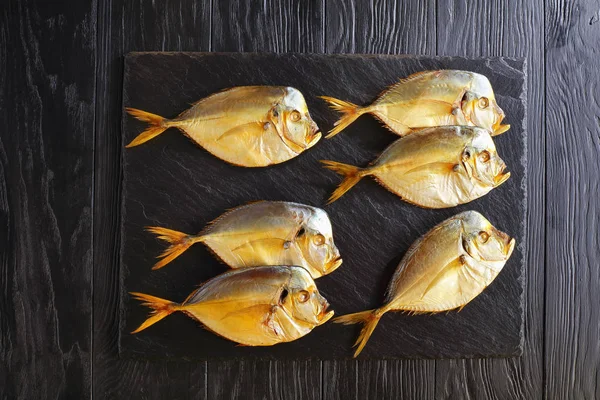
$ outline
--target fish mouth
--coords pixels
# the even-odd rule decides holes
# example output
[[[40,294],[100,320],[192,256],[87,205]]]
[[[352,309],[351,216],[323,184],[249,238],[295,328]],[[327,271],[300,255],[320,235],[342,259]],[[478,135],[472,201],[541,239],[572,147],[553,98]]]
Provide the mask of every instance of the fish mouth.
[[[514,249],[516,242],[514,238],[511,238],[507,244],[505,245],[505,249],[506,259],[510,258]]]
[[[340,267],[343,262],[342,258],[338,256],[337,258],[333,259],[327,263],[326,268],[326,272],[329,273],[333,272],[334,271],[338,268]]]
[[[493,130],[492,136],[497,136],[509,130],[510,128],[510,124],[506,124],[502,125],[503,124],[496,124],[498,125],[494,126],[494,132]]]
[[[496,187],[508,180],[511,175],[510,171],[505,171],[506,166],[504,165],[501,169],[501,171],[494,177],[493,182],[493,186]]]
[[[317,316],[318,321],[318,325],[322,325],[323,324],[330,320],[334,315],[334,311],[333,310],[327,311],[328,306],[329,308],[329,303],[325,302],[322,309],[321,313]]]
[[[317,131],[313,133],[309,141],[306,146],[306,148],[309,148],[313,146],[320,140],[322,136],[321,132],[317,130]]]

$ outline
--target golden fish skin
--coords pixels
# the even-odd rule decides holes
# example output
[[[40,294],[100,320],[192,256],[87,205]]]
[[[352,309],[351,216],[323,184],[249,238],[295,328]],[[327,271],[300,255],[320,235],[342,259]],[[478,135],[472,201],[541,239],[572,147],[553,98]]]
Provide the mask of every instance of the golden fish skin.
[[[314,279],[332,272],[340,266],[342,262],[339,251],[334,243],[331,223],[327,214],[324,210],[311,206],[290,202],[260,201],[232,209],[208,225],[203,231],[196,235],[191,235],[159,227],[150,227],[149,230],[172,245],[159,257],[163,259],[155,264],[154,269],[161,268],[177,257],[195,243],[204,243],[219,259],[232,268],[237,268],[267,265],[296,265],[304,267]]]
[[[317,143],[321,136],[317,125],[310,116],[306,102],[301,92],[291,87],[265,86],[236,87],[213,94],[199,101],[174,119],[168,119],[143,111],[126,107],[127,112],[138,119],[149,123],[150,127],[125,147],[137,146],[157,136],[170,127],[176,127],[196,143],[217,157],[232,164],[245,167],[261,167],[284,162],[297,156]]]
[[[426,208],[446,208],[469,202],[486,194],[491,190],[505,182],[510,176],[510,172],[505,172],[506,165],[498,155],[492,138],[486,130],[478,127],[454,126],[426,128],[416,132],[391,144],[370,166],[364,169],[332,161],[322,161],[326,168],[344,176],[344,179],[329,199],[330,203],[338,199],[362,178],[371,175],[382,185],[408,202]]]
[[[357,347],[354,358],[361,352],[380,319],[386,312],[399,310],[417,313],[434,313],[463,307],[481,293],[498,275],[511,255],[515,245],[515,240],[497,229],[482,215],[475,211],[466,211],[442,222],[416,241],[409,249],[397,268],[388,288],[385,303],[381,308],[338,317],[334,322],[346,324],[361,323],[365,324],[355,344]]]
[[[343,114],[326,138],[331,138],[348,126],[362,114],[369,113],[381,120],[390,130],[400,136],[404,136],[416,129],[439,126],[456,125],[477,126],[488,130],[494,137],[508,130],[511,126],[501,124],[505,114],[497,104],[493,90],[487,77],[477,73],[459,70],[419,71],[400,81],[386,90],[370,105],[361,107],[351,103],[330,97],[322,96],[333,108]]]
[[[151,316],[132,333],[138,333],[176,311],[181,311],[200,322],[209,330],[234,342],[249,346],[267,346],[295,340],[309,333],[316,327],[326,322],[333,316],[334,312],[328,310],[329,304],[321,295],[309,273],[303,268],[295,266],[265,266],[253,268],[245,268],[226,272],[208,281],[195,291],[181,304],[140,293],[130,293],[136,298],[154,310]]]

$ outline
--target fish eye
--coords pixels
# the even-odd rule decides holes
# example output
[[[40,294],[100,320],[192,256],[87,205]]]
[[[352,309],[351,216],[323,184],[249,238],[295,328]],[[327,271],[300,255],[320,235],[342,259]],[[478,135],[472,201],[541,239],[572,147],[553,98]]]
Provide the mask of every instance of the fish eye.
[[[490,235],[486,232],[484,231],[480,231],[478,235],[480,240],[482,243],[486,243],[489,239]]]
[[[471,155],[470,151],[467,148],[463,153],[463,157],[462,155],[463,161],[466,161],[470,159]]]
[[[325,244],[325,237],[321,234],[316,234],[313,240],[315,244],[315,245],[320,246],[324,244]]]
[[[291,112],[290,117],[291,121],[293,122],[297,122],[301,119],[301,115],[299,111],[295,110]]]
[[[481,97],[478,102],[478,106],[483,109],[487,108],[489,105],[489,99],[486,97]]]
[[[480,153],[479,158],[482,162],[486,163],[490,161],[491,157],[489,151],[485,150]]]
[[[287,297],[289,293],[287,289],[285,288],[284,288],[281,293],[280,296],[279,303],[283,303]]]
[[[310,296],[310,294],[309,292],[305,290],[301,290],[298,294],[298,301],[302,303],[304,303],[309,300]]]

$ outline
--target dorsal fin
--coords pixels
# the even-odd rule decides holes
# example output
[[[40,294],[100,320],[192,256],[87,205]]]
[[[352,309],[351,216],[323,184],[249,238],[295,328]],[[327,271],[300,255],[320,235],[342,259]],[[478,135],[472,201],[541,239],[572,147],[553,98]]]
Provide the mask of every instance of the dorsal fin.
[[[401,78],[398,83],[404,83],[421,78],[422,76],[437,72],[440,72],[438,71],[433,71],[427,70],[429,71],[420,71],[412,74],[405,78]]]
[[[420,79],[427,75],[430,75],[440,71],[421,71],[412,74],[405,78],[399,78],[398,82],[388,87],[381,92],[377,97],[376,101],[380,99],[387,93],[392,91],[406,83],[416,80]]]

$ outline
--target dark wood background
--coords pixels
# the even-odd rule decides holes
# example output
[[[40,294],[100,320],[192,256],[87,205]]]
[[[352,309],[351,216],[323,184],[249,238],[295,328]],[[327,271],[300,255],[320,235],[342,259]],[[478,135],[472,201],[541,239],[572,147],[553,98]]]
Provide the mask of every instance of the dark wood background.
[[[599,397],[600,240],[598,236],[600,156],[600,75],[598,68],[600,33],[600,5],[594,0],[411,1],[283,0],[231,2],[211,0],[137,1],[122,0],[66,1],[5,0],[0,3],[0,295],[0,392],[2,399],[90,398],[142,398],[363,399],[367,398],[424,399],[590,399]],[[524,356],[510,359],[405,361],[160,363],[117,359],[117,310],[121,161],[122,145],[120,132],[123,55],[128,52],[152,50],[383,53],[526,57],[528,61],[528,249]]]

